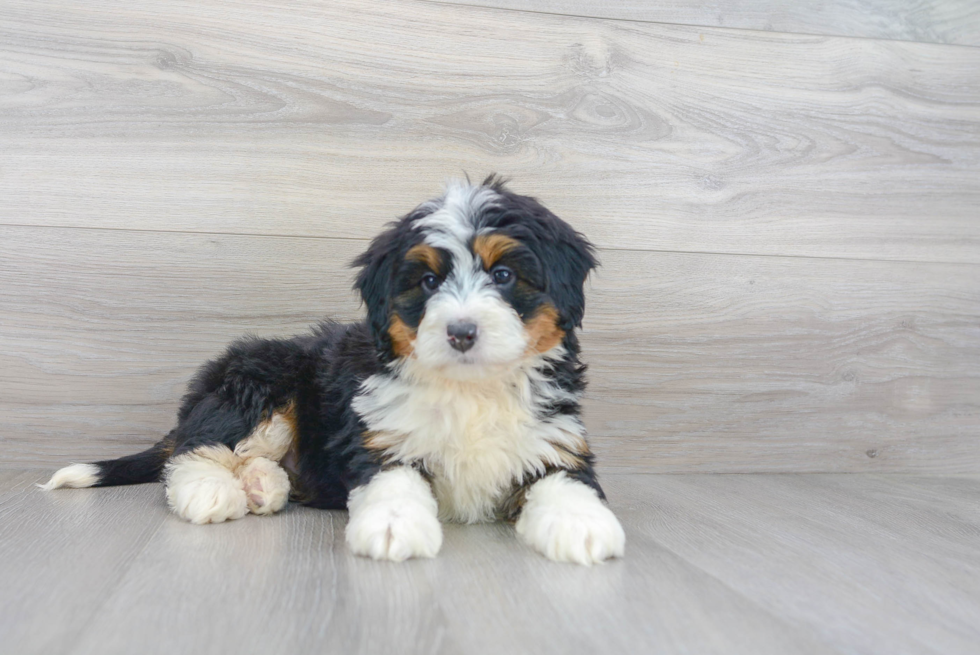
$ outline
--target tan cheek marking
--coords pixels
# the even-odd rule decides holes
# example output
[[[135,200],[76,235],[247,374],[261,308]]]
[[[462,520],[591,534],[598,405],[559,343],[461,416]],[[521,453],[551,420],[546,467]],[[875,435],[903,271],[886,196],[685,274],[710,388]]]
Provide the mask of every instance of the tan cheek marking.
[[[388,332],[392,342],[392,348],[395,355],[399,357],[404,357],[410,355],[414,349],[414,342],[417,332],[408,326],[396,315],[391,318]]]
[[[473,251],[482,258],[485,270],[489,270],[502,256],[520,245],[518,241],[501,234],[492,233],[477,236],[474,240],[473,247]]]
[[[440,254],[435,248],[427,244],[417,244],[410,249],[406,254],[406,259],[423,262],[434,272],[438,272],[440,270],[442,263]]]
[[[525,323],[525,328],[528,338],[528,351],[532,353],[545,353],[561,343],[565,333],[557,324],[559,318],[557,309],[550,305],[544,305],[536,312],[534,316]]]

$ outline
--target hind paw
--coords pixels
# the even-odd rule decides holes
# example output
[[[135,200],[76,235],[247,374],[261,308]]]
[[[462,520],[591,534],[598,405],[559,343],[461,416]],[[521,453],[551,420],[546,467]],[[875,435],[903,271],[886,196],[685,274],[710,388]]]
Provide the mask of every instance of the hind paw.
[[[231,472],[229,464],[235,456],[225,446],[212,446],[177,456],[167,465],[166,480],[166,491],[168,504],[181,518],[196,524],[217,523],[243,517],[248,511],[247,500],[242,481]]]
[[[248,461],[239,473],[247,500],[248,509],[254,514],[262,515],[274,513],[282,509],[288,501],[290,489],[289,479],[285,470],[276,463],[266,458],[258,457]]]

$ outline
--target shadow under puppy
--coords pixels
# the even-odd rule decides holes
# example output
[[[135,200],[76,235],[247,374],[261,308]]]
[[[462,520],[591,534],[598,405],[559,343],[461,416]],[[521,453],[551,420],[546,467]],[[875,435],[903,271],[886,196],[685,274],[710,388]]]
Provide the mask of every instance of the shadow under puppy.
[[[277,512],[291,499],[315,507],[351,511],[345,539],[354,553],[388,560],[435,556],[443,542],[440,520],[468,522],[508,519],[525,542],[553,560],[590,564],[623,554],[625,537],[618,520],[605,505],[579,414],[585,383],[576,332],[584,313],[583,283],[596,264],[589,242],[532,198],[512,193],[493,175],[481,185],[451,183],[443,197],[427,202],[389,226],[353,264],[361,268],[355,284],[367,308],[367,321],[348,325],[324,321],[308,335],[282,340],[247,338],[233,343],[221,357],[204,365],[193,379],[179,411],[177,427],[148,451],[114,460],[68,466],[58,471],[43,488],[107,486],[164,481],[169,505],[182,519],[201,524]]]

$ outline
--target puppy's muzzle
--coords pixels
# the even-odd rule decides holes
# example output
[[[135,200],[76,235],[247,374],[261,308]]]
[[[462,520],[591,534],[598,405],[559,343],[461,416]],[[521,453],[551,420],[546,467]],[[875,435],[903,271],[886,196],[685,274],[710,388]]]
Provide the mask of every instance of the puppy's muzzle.
[[[472,348],[477,338],[477,326],[469,322],[457,322],[447,325],[447,331],[448,339],[451,346],[455,349],[461,352],[465,352]]]

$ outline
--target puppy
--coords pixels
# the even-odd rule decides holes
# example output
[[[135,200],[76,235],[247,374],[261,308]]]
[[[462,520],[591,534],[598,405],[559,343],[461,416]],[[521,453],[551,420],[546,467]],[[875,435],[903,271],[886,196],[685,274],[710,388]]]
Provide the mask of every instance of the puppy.
[[[442,543],[441,521],[476,522],[503,519],[515,522],[516,532],[529,545],[551,559],[588,565],[623,554],[625,537],[618,520],[605,505],[580,416],[579,400],[586,386],[576,333],[584,314],[583,283],[596,264],[591,243],[532,198],[515,194],[493,175],[481,185],[454,182],[440,198],[425,203],[390,225],[353,264],[360,269],[355,285],[368,311],[365,322],[347,325],[326,321],[306,335],[284,340],[246,338],[232,344],[221,357],[204,365],[189,384],[174,430],[145,452],[113,460],[68,466],[56,472],[43,488],[109,486],[164,481],[169,506],[181,517],[199,525],[280,511],[289,499],[318,508],[350,509],[345,541],[355,554],[396,561],[437,555]]]

